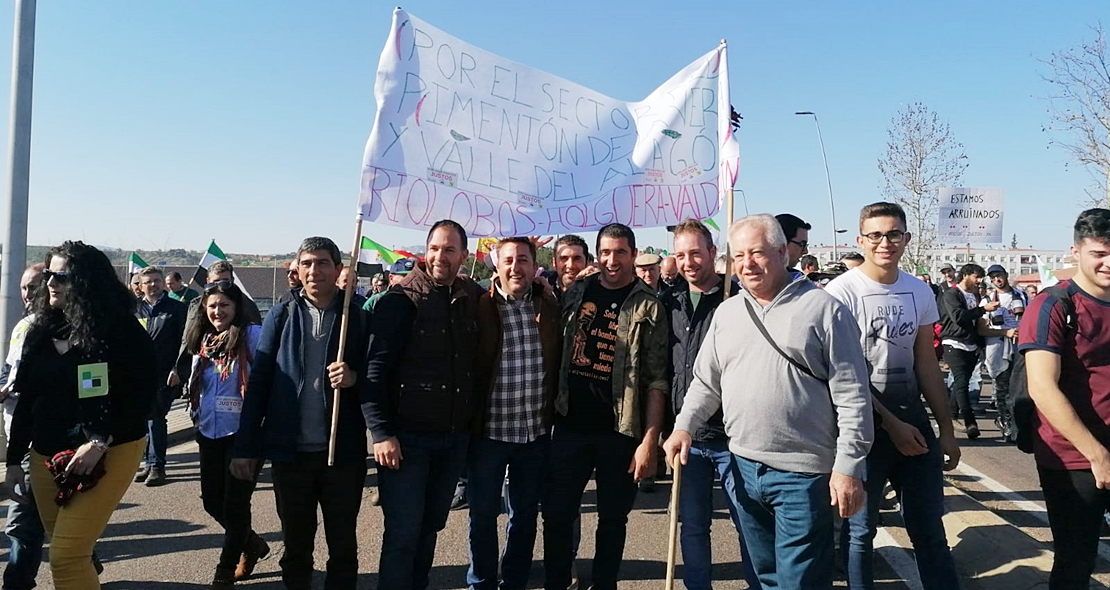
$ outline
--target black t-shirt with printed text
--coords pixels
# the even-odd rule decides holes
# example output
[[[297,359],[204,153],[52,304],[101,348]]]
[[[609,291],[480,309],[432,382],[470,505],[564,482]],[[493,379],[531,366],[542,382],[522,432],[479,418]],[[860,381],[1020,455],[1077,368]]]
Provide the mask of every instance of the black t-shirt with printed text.
[[[568,373],[569,406],[567,415],[560,423],[572,431],[592,433],[613,431],[615,416],[613,406],[612,375],[618,328],[620,310],[636,282],[619,289],[607,289],[597,281],[587,287],[577,313]]]

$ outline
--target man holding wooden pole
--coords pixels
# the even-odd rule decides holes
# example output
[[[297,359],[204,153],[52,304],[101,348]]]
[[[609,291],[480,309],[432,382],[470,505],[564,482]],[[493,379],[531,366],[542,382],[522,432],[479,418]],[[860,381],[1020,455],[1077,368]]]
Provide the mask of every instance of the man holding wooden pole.
[[[297,268],[304,287],[294,291],[292,300],[270,310],[264,322],[258,350],[252,364],[230,468],[233,475],[246,481],[256,477],[262,459],[271,459],[274,488],[281,520],[285,552],[280,562],[283,582],[288,590],[310,590],[313,571],[313,555],[317,525],[317,505],[321,509],[329,555],[325,588],[354,590],[357,582],[357,542],[356,525],[366,474],[366,428],[359,406],[362,391],[360,373],[351,367],[364,367],[369,315],[362,310],[362,297],[349,299],[343,361],[338,361],[345,295],[335,284],[342,266],[340,251],[331,239],[315,237],[304,240],[297,251]],[[328,449],[331,435],[335,438],[334,464],[329,465]],[[333,399],[338,399],[335,429],[331,429]]]

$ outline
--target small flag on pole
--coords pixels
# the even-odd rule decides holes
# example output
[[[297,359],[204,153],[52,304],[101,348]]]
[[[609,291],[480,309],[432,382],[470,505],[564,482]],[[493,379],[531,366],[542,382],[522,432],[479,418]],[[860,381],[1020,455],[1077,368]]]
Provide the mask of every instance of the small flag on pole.
[[[128,274],[133,275],[149,265],[135,252],[131,252],[128,262]]]
[[[213,239],[197,267],[192,280],[198,285],[202,287],[206,284],[209,267],[217,261],[226,261],[227,257]],[[247,297],[253,299],[241,281],[238,276],[233,276],[234,282]]]
[[[712,228],[718,232],[721,232],[720,228],[713,218],[710,217],[703,220],[703,223],[707,226]]]
[[[394,251],[387,248],[364,236],[361,237],[358,261],[357,276],[370,276],[379,269],[381,268],[383,262],[388,265],[390,265],[404,257]]]
[[[1041,289],[1055,285],[1059,282],[1055,277],[1052,271],[1047,264],[1043,261],[1039,255],[1036,257],[1039,276],[1039,280],[1041,285]]]

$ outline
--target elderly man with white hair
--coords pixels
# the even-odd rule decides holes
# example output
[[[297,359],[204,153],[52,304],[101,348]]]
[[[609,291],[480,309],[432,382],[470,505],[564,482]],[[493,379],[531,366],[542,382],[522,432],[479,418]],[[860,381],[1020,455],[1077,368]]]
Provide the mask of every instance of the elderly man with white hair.
[[[742,483],[735,492],[745,539],[757,575],[764,588],[831,589],[834,568],[833,507],[844,519],[862,507],[865,460],[873,440],[873,421],[867,374],[857,323],[846,307],[800,274],[787,270],[787,239],[775,218],[766,214],[742,218],[729,228],[728,238],[743,290],[719,306],[695,362],[694,376],[672,434],[664,446],[669,461],[686,463],[692,435],[722,408],[726,435]]]

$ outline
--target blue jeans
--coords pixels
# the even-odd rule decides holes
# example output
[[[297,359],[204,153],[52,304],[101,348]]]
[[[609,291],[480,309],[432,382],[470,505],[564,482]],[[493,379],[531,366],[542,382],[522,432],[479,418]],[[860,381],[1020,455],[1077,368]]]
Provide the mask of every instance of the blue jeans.
[[[175,399],[180,392],[178,388],[161,387],[156,394],[156,399],[148,424],[148,446],[144,458],[145,467],[161,470],[165,470],[168,441],[168,430],[167,415]]]
[[[741,482],[737,489],[740,520],[751,561],[763,589],[820,590],[832,588],[834,564],[833,511],[830,505],[829,474],[787,472],[734,455]]]
[[[535,543],[540,502],[544,489],[550,438],[545,435],[534,441],[524,444],[503,442],[484,438],[473,443],[469,454],[467,494],[469,513],[470,566],[466,580],[473,590],[498,590],[498,543],[497,520],[502,508],[502,492],[507,468],[509,479],[509,515],[505,551],[501,563],[501,588],[505,590],[524,590],[530,574]]]
[[[398,436],[403,457],[398,470],[382,468],[377,472],[385,526],[379,569],[378,590],[423,590],[429,586],[429,574],[434,557],[437,534],[445,527],[456,485],[465,465],[470,434],[403,433]]]
[[[751,588],[759,587],[741,532],[741,525],[736,503],[738,476],[732,455],[727,446],[727,442],[696,442],[690,449],[687,465],[683,465],[679,501],[680,536],[684,569],[683,581],[688,590],[710,590],[712,575],[711,526],[713,511],[713,490],[715,478],[720,477],[730,516],[738,534],[746,581]]]
[[[9,537],[10,543],[9,559],[3,574],[3,589],[8,590],[29,590],[37,586],[35,581],[42,559],[45,531],[33,496],[30,492],[31,485],[30,474],[30,455],[26,454],[23,460],[24,480],[20,487],[27,500],[27,504],[21,504],[14,501],[10,502],[4,533]]]
[[[942,520],[944,509],[943,486],[943,455],[931,426],[926,420],[910,422],[925,436],[929,453],[911,457],[900,454],[884,429],[876,428],[874,444],[867,458],[866,506],[847,521],[841,532],[841,546],[847,548],[847,573],[850,588],[854,590],[870,590],[874,589],[873,542],[879,521],[879,510],[885,486],[888,480],[899,497],[906,530],[913,546],[923,590],[947,590],[960,588],[955,565],[947,542]]]
[[[633,506],[638,488],[628,469],[638,444],[637,440],[613,431],[598,433],[581,433],[568,430],[557,425],[553,430],[546,488],[543,501],[545,585],[546,590],[565,590],[570,585],[574,546],[574,528],[578,520],[583,493],[592,473],[596,472],[596,488],[598,523],[595,539],[595,552],[592,571],[592,587],[597,590],[616,590],[619,570],[623,556],[628,516]]]

